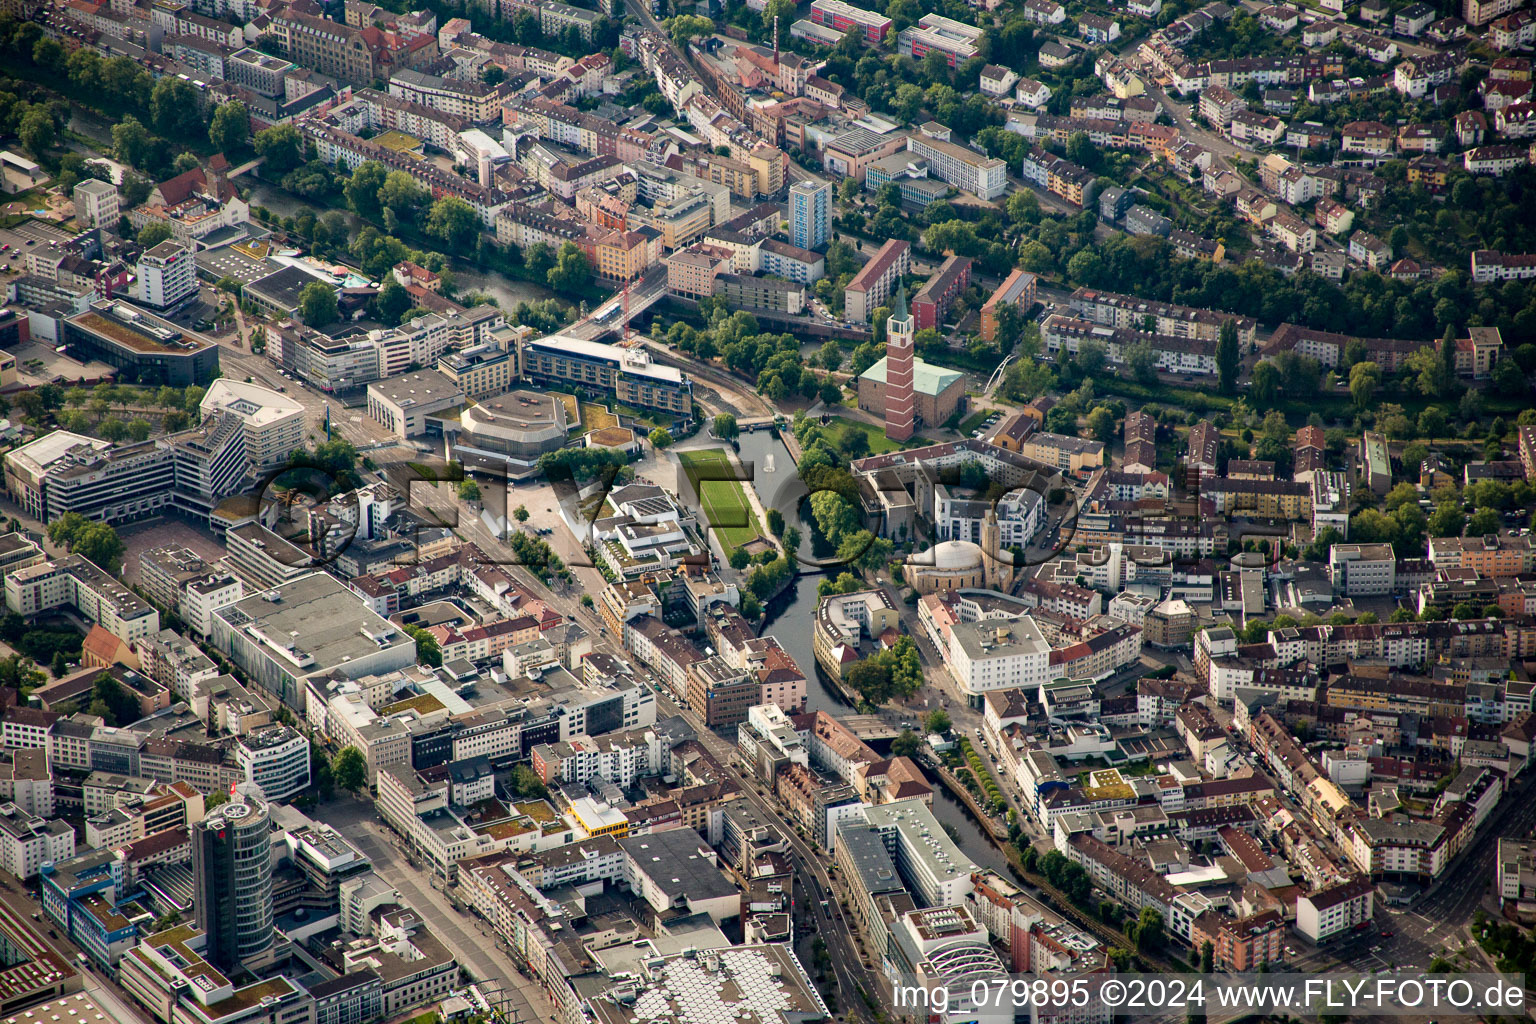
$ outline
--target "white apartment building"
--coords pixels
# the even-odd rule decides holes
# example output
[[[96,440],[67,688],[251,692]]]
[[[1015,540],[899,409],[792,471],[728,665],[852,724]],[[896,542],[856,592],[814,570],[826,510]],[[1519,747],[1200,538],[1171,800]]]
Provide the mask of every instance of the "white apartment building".
[[[247,781],[259,786],[264,800],[287,800],[307,788],[310,782],[310,758],[309,741],[299,732],[286,726],[275,726],[240,737],[235,749],[236,759]]]
[[[305,431],[304,407],[295,400],[261,385],[223,378],[211,382],[199,408],[205,418],[224,411],[242,420],[247,458],[256,473],[283,465],[294,450],[303,446]]]
[[[1010,620],[958,623],[951,628],[948,663],[952,673],[973,706],[980,707],[983,694],[991,690],[1021,688],[1032,691],[1050,680],[1050,645],[1033,619],[1026,616]]]
[[[174,307],[198,292],[195,261],[190,246],[174,239],[166,239],[140,255],[137,267],[137,296],[140,301],[158,310]]]
[[[159,632],[159,612],[129,590],[114,577],[79,555],[72,554],[56,560],[18,570],[5,578],[6,606],[26,618],[63,605],[72,605],[84,616],[127,643]]]
[[[999,532],[998,542],[1001,547],[1028,545],[1040,528],[1044,501],[1043,495],[1027,488],[1017,488],[1005,494],[994,503],[983,500],[957,498],[951,495],[947,487],[939,485],[934,488],[934,521],[940,538],[944,540],[959,540],[980,544],[982,539],[981,530],[988,514],[995,513]]]
[[[1001,159],[990,157],[950,141],[946,129],[941,136],[919,133],[908,137],[908,150],[926,159],[935,176],[959,189],[972,193],[981,199],[989,201],[1003,195],[1007,187],[1007,165]]]
[[[1336,591],[1350,598],[1391,594],[1395,587],[1396,555],[1389,543],[1367,544],[1335,544],[1330,547],[1329,565],[1330,575]]]
[[[15,803],[8,802],[0,805],[0,867],[16,877],[25,880],[36,876],[44,863],[61,861],[73,856],[75,851],[75,838],[73,828],[61,819],[48,820],[24,813]]]
[[[120,198],[117,187],[112,183],[90,178],[77,184],[73,193],[77,220],[86,227],[116,230],[121,216]]]

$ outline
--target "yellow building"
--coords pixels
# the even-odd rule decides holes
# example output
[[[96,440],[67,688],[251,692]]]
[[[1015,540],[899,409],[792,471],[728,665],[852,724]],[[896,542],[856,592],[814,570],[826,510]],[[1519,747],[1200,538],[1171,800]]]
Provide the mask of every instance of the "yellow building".
[[[612,281],[629,281],[641,275],[650,266],[658,262],[661,256],[663,235],[649,225],[627,231],[613,231],[598,240],[595,247],[597,276]]]
[[[515,345],[505,350],[495,343],[491,342],[439,356],[437,369],[457,386],[468,399],[477,400],[506,392],[519,376],[518,351]]]
[[[630,821],[623,812],[606,803],[589,796],[583,796],[571,802],[567,818],[590,836],[611,835],[617,837],[627,835]]]

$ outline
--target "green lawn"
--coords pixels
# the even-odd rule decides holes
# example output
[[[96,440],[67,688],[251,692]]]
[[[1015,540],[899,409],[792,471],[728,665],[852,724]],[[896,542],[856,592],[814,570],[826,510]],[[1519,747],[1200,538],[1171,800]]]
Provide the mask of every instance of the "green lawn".
[[[992,409],[981,409],[971,415],[960,423],[958,429],[963,436],[969,436],[971,432],[979,428],[991,413]]]
[[[704,516],[712,531],[718,535],[727,558],[736,549],[765,535],[744,490],[744,482],[734,478],[737,474],[728,454],[724,448],[679,452],[678,457],[700,501]]]
[[[833,416],[829,421],[829,426],[836,427],[839,431],[856,430],[864,433],[868,436],[870,453],[877,455],[913,447],[925,446],[932,442],[916,436],[906,443],[893,441],[886,437],[883,427],[873,425],[862,421]]]

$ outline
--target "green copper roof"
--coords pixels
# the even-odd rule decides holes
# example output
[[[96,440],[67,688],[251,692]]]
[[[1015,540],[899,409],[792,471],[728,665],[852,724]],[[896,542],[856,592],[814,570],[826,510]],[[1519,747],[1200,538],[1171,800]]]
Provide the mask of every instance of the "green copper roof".
[[[909,316],[904,283],[898,288],[897,302],[891,317],[895,319],[905,319]]]
[[[963,374],[958,371],[929,364],[919,358],[914,357],[913,363],[914,381],[914,392],[926,395],[937,396],[963,379]],[[887,358],[882,358],[861,375],[861,379],[866,379],[884,384],[887,378]]]

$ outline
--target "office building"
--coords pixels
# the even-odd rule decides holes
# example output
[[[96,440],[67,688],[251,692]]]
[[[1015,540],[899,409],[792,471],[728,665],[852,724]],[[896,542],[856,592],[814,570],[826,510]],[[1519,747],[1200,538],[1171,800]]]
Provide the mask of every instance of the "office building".
[[[309,740],[297,731],[285,725],[275,725],[245,734],[238,739],[235,748],[236,761],[243,771],[247,782],[255,786],[265,800],[288,800],[308,787],[311,781]]]
[[[305,708],[307,680],[330,672],[351,679],[402,669],[415,662],[415,641],[369,608],[362,599],[328,574],[311,572],[218,610],[214,615],[211,641],[252,681],[293,709]]]
[[[199,407],[204,418],[221,412],[237,416],[242,423],[246,457],[252,469],[258,473],[285,465],[294,450],[304,447],[305,433],[304,407],[292,398],[261,385],[221,378],[210,385]]]
[[[127,644],[159,632],[159,615],[155,608],[137,596],[116,578],[80,555],[70,554],[56,559],[16,570],[5,577],[6,606],[26,618],[62,606],[71,607]]]
[[[192,829],[192,867],[196,926],[207,934],[206,960],[227,973],[268,951],[274,942],[272,899],[271,819],[265,801],[240,793]]]
[[[893,239],[886,242],[858,272],[845,288],[845,317],[852,323],[868,323],[875,309],[881,306],[894,292],[900,279],[911,270],[911,246],[907,241]]]
[[[518,377],[518,352],[515,344],[505,346],[493,341],[438,356],[437,369],[461,389],[467,399],[477,400],[504,393]]]
[[[1007,186],[1007,168],[1005,162],[952,142],[947,128],[929,123],[922,131],[907,138],[908,150],[927,161],[932,173],[942,180],[983,200],[989,201],[1003,195]]]
[[[1050,661],[1051,647],[1032,618],[1026,616],[1014,619],[956,623],[951,630],[948,663],[961,689],[973,705],[979,706],[983,694],[988,690],[1022,688],[1032,691],[1051,679]]]
[[[465,396],[457,384],[438,370],[427,369],[370,383],[367,389],[369,417],[403,440],[426,434],[442,434],[444,418],[456,419],[457,410],[464,404]],[[447,417],[436,415],[447,412]]]
[[[74,855],[75,839],[73,828],[61,819],[48,820],[21,810],[14,802],[0,803],[0,868],[20,879],[27,880],[37,875],[44,864],[69,858]]]
[[[884,42],[885,36],[892,26],[891,19],[883,15],[851,5],[841,0],[813,0],[809,19],[812,24],[831,29],[841,39],[850,28],[857,27],[862,34],[866,43],[877,45]]]
[[[692,416],[692,381],[675,368],[656,364],[645,350],[623,348],[558,334],[526,342],[522,351],[524,374],[535,382],[557,386],[585,388],[613,395],[622,403],[662,411],[683,418]]]
[[[212,382],[219,369],[218,347],[206,339],[188,334],[172,323],[122,302],[101,301],[92,303],[89,309],[66,319],[63,325],[63,343],[77,358],[102,360],[139,384],[179,387],[195,384],[205,386]],[[190,254],[185,258],[190,267],[192,262]]]
[[[945,832],[927,805],[920,799],[908,799],[866,808],[868,826],[880,833],[903,881],[920,904],[931,907],[952,906],[961,902],[972,889],[972,873],[977,868]]]
[[[137,281],[137,297],[141,303],[162,311],[177,307],[198,293],[199,286],[191,247],[175,239],[167,239],[141,254],[136,267]]]
[[[104,228],[115,231],[121,216],[120,200],[117,187],[110,182],[89,178],[76,185],[73,194],[76,211],[76,219],[84,228]]]
[[[832,183],[806,180],[794,183],[789,189],[789,231],[791,244],[805,250],[820,250],[828,244],[830,237],[832,194]]]
[[[1391,545],[1383,543],[1367,544],[1335,544],[1330,547],[1329,569],[1335,592],[1351,598],[1386,595],[1394,592],[1397,558]]]

